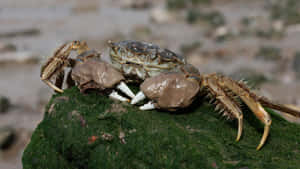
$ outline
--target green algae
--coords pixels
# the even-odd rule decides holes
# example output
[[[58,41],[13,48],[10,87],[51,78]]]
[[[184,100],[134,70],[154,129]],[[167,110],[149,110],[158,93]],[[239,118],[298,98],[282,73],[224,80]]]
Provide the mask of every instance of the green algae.
[[[245,167],[252,168],[297,168],[300,163],[300,126],[289,123],[272,114],[273,122],[270,135],[265,145],[260,152],[255,150],[263,133],[263,127],[248,109],[244,110],[245,115],[243,136],[239,142],[235,142],[237,131],[237,121],[226,121],[213,111],[213,108],[205,103],[198,104],[203,101],[197,100],[191,108],[175,113],[160,111],[139,111],[138,107],[113,101],[105,96],[93,93],[89,94],[81,94],[77,88],[71,88],[60,94],[54,95],[48,105],[44,118],[35,131],[30,142],[23,155],[23,169],[48,168],[82,168],[86,169],[115,168],[129,169],[140,168],[163,168],[167,169],[186,168],[241,168]],[[109,133],[114,137],[111,141],[102,138],[103,133]],[[120,133],[125,133],[124,139],[126,144],[119,138]],[[98,136],[94,142],[89,141],[90,136]],[[119,109],[111,109],[115,104],[119,105]]]

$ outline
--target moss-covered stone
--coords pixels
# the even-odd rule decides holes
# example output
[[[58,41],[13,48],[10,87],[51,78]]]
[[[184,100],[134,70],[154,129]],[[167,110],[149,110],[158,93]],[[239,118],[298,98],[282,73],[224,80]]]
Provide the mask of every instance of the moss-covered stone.
[[[108,98],[94,93],[83,95],[75,88],[66,90],[64,94],[54,95],[49,104],[43,120],[39,125],[33,135],[30,143],[23,154],[23,169],[35,169],[39,168],[48,169],[78,168],[93,169],[112,168],[116,169],[151,168],[168,168],[172,169],[181,168],[240,168],[247,167],[252,169],[257,168],[297,168],[300,164],[300,126],[286,122],[273,115],[273,123],[268,141],[261,151],[256,151],[255,149],[261,137],[263,128],[248,110],[244,110],[245,115],[243,136],[240,142],[235,142],[237,131],[236,121],[226,121],[213,112],[213,108],[205,104],[198,104],[200,100],[196,101],[195,105],[188,109],[181,112],[173,113],[158,111],[140,111],[136,106],[115,102]]]

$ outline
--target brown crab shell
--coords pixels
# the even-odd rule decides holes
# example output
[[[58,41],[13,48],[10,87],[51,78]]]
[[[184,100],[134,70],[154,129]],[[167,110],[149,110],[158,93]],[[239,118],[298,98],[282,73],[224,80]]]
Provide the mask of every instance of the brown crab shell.
[[[141,85],[140,87],[143,92],[147,98],[154,101],[157,108],[164,109],[171,111],[174,111],[180,108],[184,108],[188,106],[193,102],[200,90],[199,82],[195,79],[187,78],[184,74],[178,73],[166,73],[150,78],[146,79]]]
[[[76,64],[74,68],[72,70],[72,75],[71,73],[72,78],[78,85],[79,89],[83,92],[88,89],[96,89],[103,90],[112,88],[123,80],[125,79],[124,76],[109,64],[99,60],[90,59],[82,63]]]

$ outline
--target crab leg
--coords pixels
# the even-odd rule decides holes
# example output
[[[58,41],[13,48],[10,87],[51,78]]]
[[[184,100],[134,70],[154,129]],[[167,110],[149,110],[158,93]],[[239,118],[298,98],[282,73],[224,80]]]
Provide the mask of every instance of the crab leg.
[[[118,86],[117,84],[117,89],[118,89],[131,98],[134,98],[135,96],[135,95],[130,89],[124,82],[121,82]]]
[[[131,101],[131,104],[135,104],[145,99],[146,97],[142,91],[139,91],[136,95]]]
[[[300,117],[300,109],[297,107],[289,105],[287,105],[276,103],[264,97],[260,97],[259,100],[259,101],[262,105],[270,108],[273,109],[285,112],[294,116],[299,117]]]
[[[63,90],[59,88],[53,84],[47,79],[46,79],[44,80],[43,80],[48,86],[52,88],[56,91],[60,93],[63,93]]]
[[[209,78],[213,78],[217,80],[219,85],[230,90],[242,99],[252,111],[257,118],[265,125],[264,130],[264,132],[260,142],[257,148],[255,149],[259,150],[264,144],[267,138],[269,133],[270,127],[272,121],[270,116],[264,109],[257,99],[255,94],[251,92],[250,91],[243,83],[239,83],[225,77],[214,75],[209,75]]]
[[[129,102],[129,99],[126,98],[120,95],[115,91],[112,91],[111,95],[110,93],[109,96],[110,97],[113,99],[114,99],[124,102]]]
[[[243,126],[243,115],[238,103],[237,103],[235,99],[227,93],[220,87],[215,79],[207,78],[203,80],[203,86],[207,88],[209,92],[207,96],[211,98],[211,101],[215,101],[214,102],[216,105],[216,110],[219,110],[223,115],[228,117],[231,118],[236,118],[238,121],[238,132],[237,136],[236,141],[239,141],[242,134]]]

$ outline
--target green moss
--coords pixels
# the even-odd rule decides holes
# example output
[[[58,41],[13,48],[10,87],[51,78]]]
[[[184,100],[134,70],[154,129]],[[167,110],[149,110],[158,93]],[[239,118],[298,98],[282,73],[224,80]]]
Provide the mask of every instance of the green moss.
[[[248,110],[244,111],[245,115],[243,136],[240,142],[235,142],[237,127],[235,121],[224,121],[209,105],[203,104],[199,105],[200,100],[195,101],[194,106],[181,112],[173,113],[158,111],[141,111],[135,106],[122,103],[116,103],[106,97],[95,94],[82,94],[75,88],[66,90],[63,94],[58,94],[53,97],[48,106],[44,118],[34,133],[30,142],[23,155],[23,169],[48,168],[87,168],[91,169],[104,168],[124,169],[145,168],[190,168],[240,168],[245,167],[252,168],[294,168],[300,164],[299,134],[300,126],[286,122],[273,115],[273,123],[268,141],[261,151],[256,151],[255,149],[261,138],[263,127]],[[113,140],[106,140],[101,137],[103,133],[108,133],[113,136]],[[124,132],[126,144],[122,144],[119,136],[119,132]],[[94,142],[89,141],[90,136],[96,136],[99,138]],[[101,119],[97,118],[102,114],[106,114]]]

